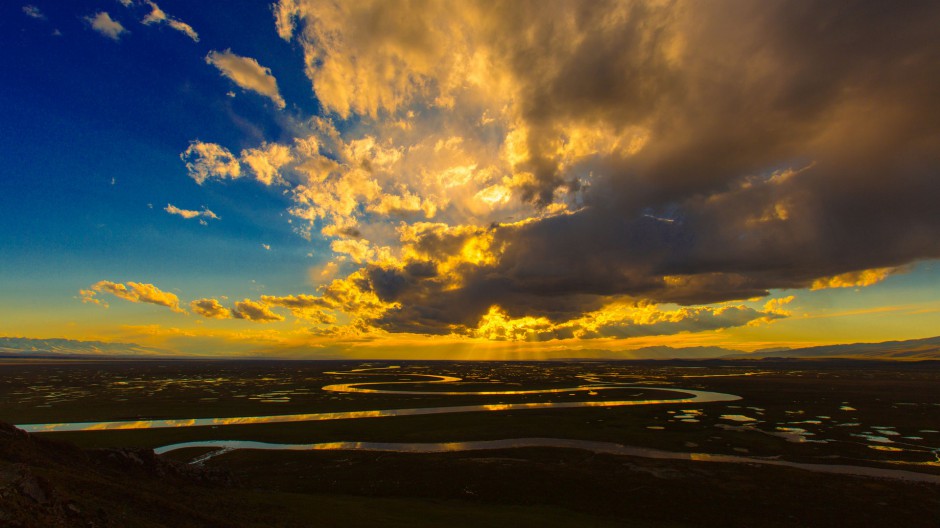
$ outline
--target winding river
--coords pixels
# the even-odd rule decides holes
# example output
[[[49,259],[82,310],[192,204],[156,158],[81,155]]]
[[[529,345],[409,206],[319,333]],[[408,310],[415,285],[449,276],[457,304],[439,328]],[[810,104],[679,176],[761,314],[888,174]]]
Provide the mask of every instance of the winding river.
[[[280,444],[250,441],[227,440],[186,442],[169,445],[154,449],[158,455],[185,448],[218,448],[218,450],[199,457],[198,462],[238,449],[304,451],[336,450],[341,451],[364,451],[410,453],[441,453],[538,447],[574,449],[589,451],[593,453],[655,459],[726,463],[740,463],[788,467],[821,473],[880,478],[934,484],[940,484],[940,475],[908,471],[861,466],[799,463],[770,458],[698,453],[674,452],[595,441],[553,438],[518,438],[495,440],[435,443],[338,442],[303,444]]]
[[[17,425],[20,429],[35,433],[44,432],[122,430],[258,424],[410,416],[476,412],[511,411],[558,408],[611,407],[666,404],[723,402],[740,400],[739,396],[713,392],[684,389],[638,386],[592,386],[524,391],[448,392],[397,391],[372,389],[359,389],[350,386],[350,392],[375,392],[405,394],[452,395],[486,395],[529,394],[625,389],[658,390],[687,395],[687,397],[639,400],[504,403],[455,406],[387,409],[260,416],[123,421],[77,422]],[[337,391],[340,385],[332,385],[330,390]]]
[[[452,406],[350,411],[240,417],[26,424],[16,426],[28,432],[95,431],[236,425],[316,421],[480,412],[495,412],[537,409],[550,409],[723,402],[741,400],[737,395],[680,388],[627,385],[593,384],[551,389],[476,391],[423,391],[368,388],[377,385],[452,384],[463,380],[451,376],[405,373],[406,376],[428,378],[421,381],[392,381],[333,384],[322,387],[326,392],[447,396],[503,396],[587,392],[592,395],[605,390],[652,390],[681,395],[675,398],[632,400],[506,403]],[[336,442],[301,444],[283,444],[238,440],[214,440],[177,443],[156,448],[155,453],[162,454],[185,448],[218,448],[199,457],[193,462],[198,463],[236,449],[307,451],[331,450],[412,453],[438,453],[538,447],[577,449],[595,453],[657,459],[781,466],[826,473],[940,484],[940,475],[861,466],[796,463],[777,459],[731,455],[674,452],[596,441],[554,438],[517,438],[496,440],[435,443]],[[398,367],[380,367],[325,373],[331,375],[388,375],[375,370],[392,370]]]

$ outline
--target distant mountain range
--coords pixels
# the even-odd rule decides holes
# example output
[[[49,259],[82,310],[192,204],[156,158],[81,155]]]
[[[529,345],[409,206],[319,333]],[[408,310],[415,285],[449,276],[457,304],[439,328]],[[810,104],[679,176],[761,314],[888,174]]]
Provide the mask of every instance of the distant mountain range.
[[[173,354],[169,351],[153,347],[147,347],[132,343],[107,342],[95,341],[84,341],[65,339],[37,339],[14,337],[0,337],[0,357],[78,357],[99,357],[103,356],[114,357],[128,356],[132,357],[151,356],[166,356]]]
[[[797,359],[826,358],[896,360],[940,360],[940,336],[914,340],[832,345],[794,349],[782,348],[764,349],[749,353],[721,347],[680,347],[658,346],[626,351],[586,350],[557,352],[549,359],[659,360],[680,359],[696,360],[701,359],[734,359],[792,358]],[[129,343],[72,340],[68,339],[38,339],[11,337],[0,337],[0,357],[74,358],[131,357],[139,358],[175,356],[173,352],[158,348]]]
[[[825,358],[883,360],[940,360],[940,336],[923,339],[874,343],[859,343],[822,346],[792,349],[784,347],[762,349],[750,353],[727,348],[706,346],[692,347],[680,347],[656,346],[624,351],[582,350],[575,352],[559,352],[555,359],[609,359],[632,360],[668,360],[672,359],[687,360],[722,359],[735,360],[746,359],[789,358],[798,359]]]
[[[940,336],[930,338],[900,341],[891,341],[879,343],[863,343],[832,345],[786,350],[776,349],[762,350],[751,353],[738,353],[729,357],[734,359],[745,358],[834,358],[867,359],[916,360],[940,359]]]

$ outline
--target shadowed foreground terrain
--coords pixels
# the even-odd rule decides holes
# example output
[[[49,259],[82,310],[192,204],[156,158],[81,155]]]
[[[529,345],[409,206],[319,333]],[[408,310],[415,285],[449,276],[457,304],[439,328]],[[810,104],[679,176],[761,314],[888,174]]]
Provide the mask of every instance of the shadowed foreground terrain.
[[[0,526],[31,528],[60,527],[229,527],[309,526],[315,521],[316,526],[443,526],[616,526],[613,522],[555,508],[481,504],[467,501],[357,497],[346,495],[280,491],[278,486],[263,488],[263,479],[234,480],[228,472],[183,464],[154,454],[148,449],[80,449],[70,444],[29,435],[5,423],[0,423]]]
[[[557,449],[527,449],[426,455],[346,452],[292,453],[242,450],[227,454],[225,464],[190,465],[174,460],[188,457],[182,452],[160,457],[147,449],[80,449],[68,443],[40,438],[2,423],[0,435],[0,525],[15,527],[134,527],[186,526],[201,527],[310,526],[314,519],[317,526],[755,526],[869,526],[903,520],[905,526],[936,526],[940,504],[936,485],[816,474],[794,469],[636,459]]]

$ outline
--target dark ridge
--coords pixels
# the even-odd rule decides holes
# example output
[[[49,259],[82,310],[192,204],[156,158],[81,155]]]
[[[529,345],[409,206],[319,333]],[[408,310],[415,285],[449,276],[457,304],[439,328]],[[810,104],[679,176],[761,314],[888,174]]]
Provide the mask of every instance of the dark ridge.
[[[9,424],[0,422],[0,526],[13,528],[52,527],[199,526],[232,526],[223,518],[214,514],[206,504],[194,503],[209,490],[219,493],[233,483],[228,474],[217,470],[183,464],[157,456],[150,449],[81,449],[71,444],[29,434]],[[198,489],[198,493],[186,493]]]

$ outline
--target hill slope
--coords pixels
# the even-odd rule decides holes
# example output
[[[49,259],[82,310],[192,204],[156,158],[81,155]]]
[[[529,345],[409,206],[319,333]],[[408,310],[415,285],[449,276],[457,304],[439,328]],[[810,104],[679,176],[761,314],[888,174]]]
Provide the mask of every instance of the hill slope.
[[[39,339],[15,337],[0,337],[0,356],[35,357],[69,357],[80,356],[84,357],[159,356],[171,355],[168,351],[153,347],[147,347],[133,343],[90,341],[82,341],[56,338],[44,339]]]
[[[775,357],[786,358],[841,358],[864,359],[901,360],[933,360],[940,359],[940,336],[930,338],[900,341],[893,341],[878,343],[860,343],[822,346],[780,351],[759,352],[732,356],[736,358],[748,357],[753,358]]]

